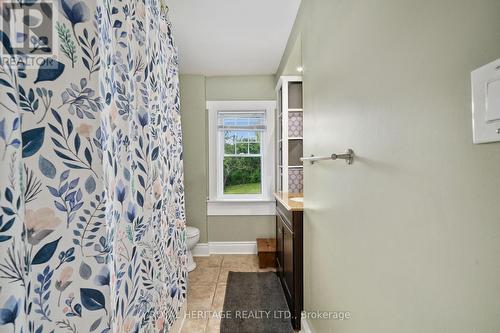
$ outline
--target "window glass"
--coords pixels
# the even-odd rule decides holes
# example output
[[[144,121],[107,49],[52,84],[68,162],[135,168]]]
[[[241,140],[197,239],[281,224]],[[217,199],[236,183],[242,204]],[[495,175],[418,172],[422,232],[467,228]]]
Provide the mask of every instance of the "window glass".
[[[218,129],[222,134],[223,139],[220,143],[224,145],[223,149],[224,153],[222,157],[223,175],[223,179],[218,181],[223,182],[223,195],[255,195],[262,194],[262,180],[263,174],[262,169],[263,159],[262,136],[266,128],[266,116],[265,112],[233,112],[223,111],[218,113]]]
[[[262,163],[261,140],[262,134],[258,131],[233,130],[231,131],[224,131],[224,143],[225,147],[223,160],[224,174],[223,185],[224,183],[224,194],[228,195],[241,194],[262,194]]]
[[[262,194],[262,169],[261,171],[262,161],[261,157],[233,156],[224,156],[224,195],[245,194]]]

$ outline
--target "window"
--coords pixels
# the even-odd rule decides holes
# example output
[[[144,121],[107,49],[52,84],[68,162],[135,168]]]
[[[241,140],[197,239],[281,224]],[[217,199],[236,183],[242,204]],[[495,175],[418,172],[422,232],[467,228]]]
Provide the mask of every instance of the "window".
[[[222,183],[224,196],[231,195],[257,195],[262,194],[262,173],[263,153],[262,136],[266,129],[266,125],[265,112],[259,113],[238,112],[240,113],[218,111],[218,126],[220,145],[224,147],[221,164],[223,169],[223,174]]]
[[[210,192],[208,209],[210,215],[255,215],[255,213],[266,215],[274,213],[272,209],[268,207],[272,199],[272,192],[274,188],[274,162],[275,158],[274,145],[274,116],[275,102],[254,101],[250,102],[237,101],[239,102],[208,102],[207,106],[209,113],[209,188]],[[216,214],[210,214],[211,208],[215,208]],[[252,207],[252,203],[256,204],[259,208]],[[234,207],[243,207],[243,211]]]

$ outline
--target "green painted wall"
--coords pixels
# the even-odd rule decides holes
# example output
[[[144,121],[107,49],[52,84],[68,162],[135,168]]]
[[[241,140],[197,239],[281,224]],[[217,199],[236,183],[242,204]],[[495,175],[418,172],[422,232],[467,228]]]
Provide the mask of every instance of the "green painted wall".
[[[275,100],[275,87],[274,76],[270,75],[258,76],[208,77],[192,75],[181,75],[180,81],[181,108],[184,142],[185,178],[187,223],[200,229],[200,242],[205,243],[209,241],[253,241],[258,237],[272,237],[274,233],[274,218],[269,216],[206,216],[206,201],[208,193],[208,151],[206,105],[206,100]]]
[[[274,237],[275,233],[275,217],[273,216],[209,216],[208,221],[210,241],[218,242],[239,241],[254,241],[258,238],[265,238]]]
[[[208,240],[208,234],[206,210],[206,200],[208,191],[207,178],[207,160],[208,158],[205,139],[206,135],[205,106],[205,78],[202,76],[195,76],[189,75],[180,77],[180,99],[184,146],[185,194],[187,225],[196,227],[200,229],[200,242],[205,244]]]
[[[220,77],[206,77],[206,97],[208,101],[231,100],[276,100],[274,75],[257,75],[255,76],[242,76]]]
[[[297,68],[302,67],[303,62],[302,55],[302,41],[301,36],[299,31],[297,34],[291,34],[292,39],[289,41],[290,45],[290,48],[285,50],[284,61],[280,65],[278,71],[279,75],[276,76],[276,83],[280,76],[292,76],[303,75]]]
[[[307,21],[305,17],[306,11],[307,0],[302,3],[285,49],[284,54],[279,65],[276,75],[275,80],[277,82],[280,76],[287,75],[301,75],[296,70],[298,66],[304,66],[303,62],[302,39],[301,35],[305,28]]]
[[[300,31],[303,50],[305,99],[305,155],[324,155],[353,148],[359,156],[352,167],[339,162],[327,162],[305,167],[305,206],[306,262],[305,305],[307,310],[351,311],[353,318],[348,321],[313,320],[312,328],[317,333],[402,332],[408,333],[433,332],[500,332],[500,144],[472,145],[470,71],[500,56],[500,1],[496,0],[348,0],[305,0],[292,39]]]

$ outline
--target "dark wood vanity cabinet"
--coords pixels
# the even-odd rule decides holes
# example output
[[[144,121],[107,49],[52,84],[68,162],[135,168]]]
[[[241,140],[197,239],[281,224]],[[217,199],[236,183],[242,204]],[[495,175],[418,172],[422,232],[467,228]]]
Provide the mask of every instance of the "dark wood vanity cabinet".
[[[300,325],[301,313],[303,309],[303,211],[292,211],[288,210],[277,200],[276,233],[276,261],[277,273],[282,285],[291,313],[292,326],[296,329],[300,329]]]

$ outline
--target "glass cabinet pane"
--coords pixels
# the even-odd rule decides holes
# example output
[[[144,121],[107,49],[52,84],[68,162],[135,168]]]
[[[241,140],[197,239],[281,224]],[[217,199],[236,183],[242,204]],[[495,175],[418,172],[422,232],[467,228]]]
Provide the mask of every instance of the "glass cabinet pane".
[[[303,107],[303,99],[302,94],[303,96],[302,87],[302,82],[291,82],[290,84],[289,82],[288,101],[289,99],[288,105],[289,109],[302,109]]]
[[[291,166],[300,166],[303,164],[300,160],[300,159],[303,155],[303,144],[302,140],[289,140],[289,156],[288,165]]]

